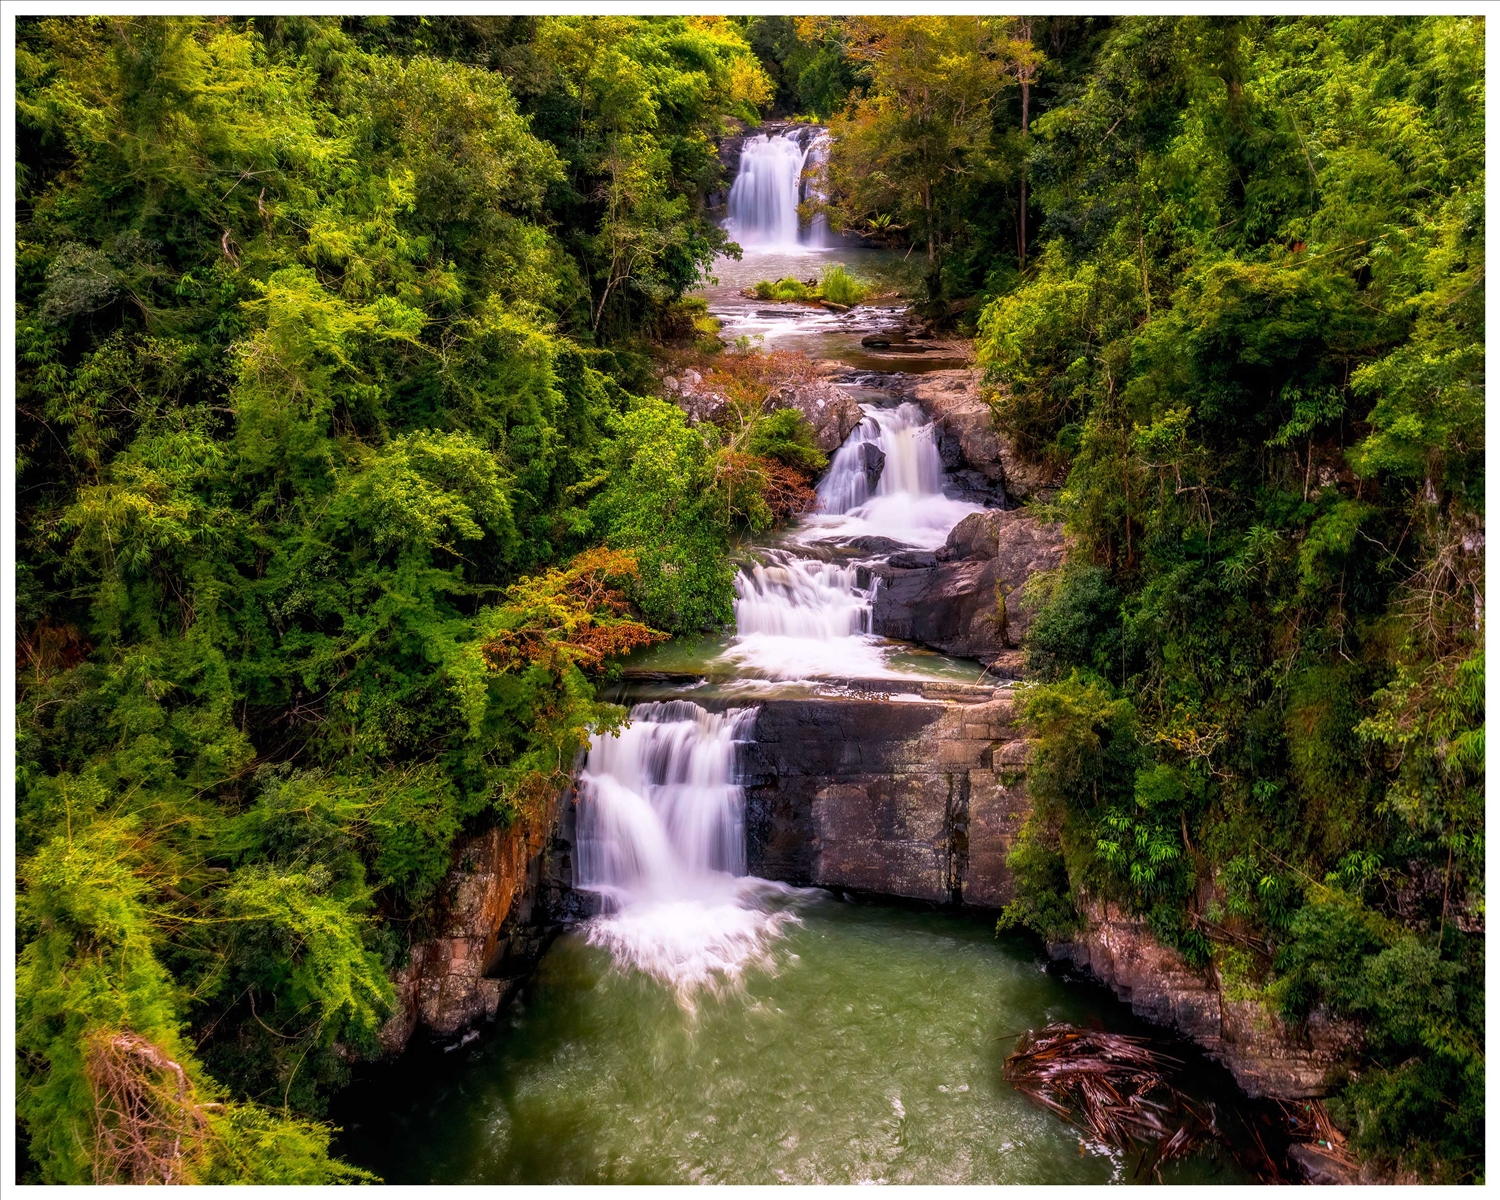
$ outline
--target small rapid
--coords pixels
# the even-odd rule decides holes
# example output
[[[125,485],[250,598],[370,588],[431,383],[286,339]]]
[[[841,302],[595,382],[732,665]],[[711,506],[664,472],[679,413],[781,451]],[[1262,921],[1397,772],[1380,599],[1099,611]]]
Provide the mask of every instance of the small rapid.
[[[600,897],[605,911],[585,927],[589,943],[608,948],[616,962],[648,974],[670,987],[689,1008],[696,992],[737,985],[748,967],[771,964],[770,947],[795,914],[787,907],[795,889],[746,876],[743,790],[738,769],[739,748],[752,734],[757,711],[753,706],[713,713],[687,700],[638,704],[631,711],[629,725],[616,734],[596,736],[578,782],[578,886]]]
[[[800,542],[850,542],[859,537],[881,537],[918,549],[935,549],[943,545],[950,530],[967,515],[982,510],[981,505],[951,498],[944,491],[945,473],[937,447],[935,426],[915,403],[906,402],[893,409],[862,405],[866,418],[834,456],[817,490],[819,507],[803,521],[793,537]],[[870,489],[867,444],[880,450],[883,460],[876,487]]]

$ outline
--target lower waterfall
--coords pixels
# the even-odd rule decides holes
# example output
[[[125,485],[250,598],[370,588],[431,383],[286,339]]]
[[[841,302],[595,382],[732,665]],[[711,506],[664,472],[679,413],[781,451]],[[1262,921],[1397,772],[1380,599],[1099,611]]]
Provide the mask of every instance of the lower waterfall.
[[[751,735],[758,710],[752,707],[713,713],[687,700],[636,704],[627,727],[615,735],[597,735],[579,779],[577,865],[579,887],[601,896],[605,912],[587,925],[588,941],[608,948],[618,963],[638,969],[673,987],[685,1004],[700,987],[713,991],[738,982],[747,967],[770,964],[770,947],[787,923],[798,919],[787,907],[796,889],[746,876],[744,804],[738,761],[739,749]]]

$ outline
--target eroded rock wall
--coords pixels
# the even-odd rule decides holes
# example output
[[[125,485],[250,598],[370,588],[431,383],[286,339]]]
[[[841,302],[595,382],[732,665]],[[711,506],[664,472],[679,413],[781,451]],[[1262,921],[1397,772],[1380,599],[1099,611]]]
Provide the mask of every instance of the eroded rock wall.
[[[554,797],[543,812],[521,818],[505,829],[492,829],[458,845],[444,900],[441,934],[413,946],[407,963],[394,974],[397,1007],[379,1034],[381,1045],[389,1054],[401,1051],[419,1027],[444,1037],[495,1015],[501,1003],[529,973],[558,929],[586,915],[584,897],[573,890],[572,855],[576,809],[572,784]]]
[[[1087,971],[1114,990],[1140,1016],[1173,1028],[1225,1065],[1248,1096],[1302,1099],[1324,1096],[1358,1044],[1356,1027],[1315,1012],[1303,1027],[1293,1027],[1256,998],[1227,998],[1213,969],[1200,970],[1189,966],[1175,950],[1158,942],[1142,919],[1129,916],[1110,904],[1085,900],[1080,902],[1086,926],[1072,941],[1048,946],[1051,956]]]
[[[962,486],[974,488],[1000,487],[1010,503],[1051,498],[1063,482],[1054,468],[1027,461],[1017,453],[1011,440],[995,426],[991,407],[981,393],[981,370],[968,368],[928,372],[911,377],[909,396],[937,422],[938,450],[951,477]]]
[[[1024,744],[1013,724],[1010,692],[998,689],[979,701],[864,698],[771,699],[761,706],[753,744],[745,748],[748,865],[751,873],[780,881],[950,904],[997,908],[1013,897],[1006,858],[1028,810],[1023,777]]]

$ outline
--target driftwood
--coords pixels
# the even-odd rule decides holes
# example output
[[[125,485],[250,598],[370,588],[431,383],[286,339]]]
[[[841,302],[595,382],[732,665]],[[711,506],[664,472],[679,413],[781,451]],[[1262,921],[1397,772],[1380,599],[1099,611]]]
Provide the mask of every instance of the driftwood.
[[[1160,1168],[1219,1138],[1214,1110],[1191,1099],[1169,1081],[1168,1072],[1181,1063],[1153,1049],[1143,1038],[1054,1024],[1022,1035],[1018,1049],[1006,1059],[1003,1077],[1023,1094],[1093,1136],[1097,1141],[1128,1153],[1139,1153],[1135,1176],[1160,1176]]]

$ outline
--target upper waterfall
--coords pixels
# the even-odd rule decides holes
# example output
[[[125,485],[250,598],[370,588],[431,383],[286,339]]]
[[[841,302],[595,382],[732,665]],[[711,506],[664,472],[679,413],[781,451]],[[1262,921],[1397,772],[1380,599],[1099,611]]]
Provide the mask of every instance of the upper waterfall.
[[[725,228],[739,245],[748,249],[775,249],[820,248],[831,243],[826,217],[819,213],[804,230],[798,212],[800,202],[825,198],[821,178],[831,139],[825,131],[807,126],[773,135],[759,134],[744,141],[738,170],[730,191]]]

